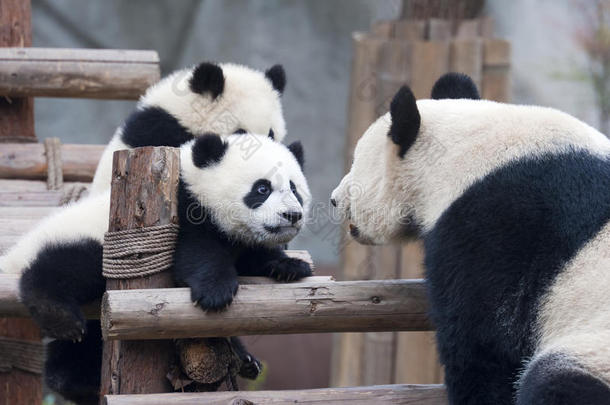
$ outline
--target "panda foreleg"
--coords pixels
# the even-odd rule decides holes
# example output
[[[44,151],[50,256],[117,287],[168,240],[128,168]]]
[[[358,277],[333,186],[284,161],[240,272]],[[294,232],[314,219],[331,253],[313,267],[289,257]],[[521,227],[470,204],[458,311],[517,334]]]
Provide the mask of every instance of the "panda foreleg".
[[[248,248],[242,253],[236,263],[238,273],[242,276],[260,276],[269,277],[281,281],[292,281],[313,275],[310,264],[298,258],[291,258],[279,247],[272,248],[262,247],[256,248]]]
[[[105,289],[105,280],[102,275],[102,245],[96,240],[89,238],[85,238],[75,241],[58,243],[46,245],[37,255],[30,265],[25,269],[20,281],[20,298],[30,312],[33,318],[40,327],[43,335],[59,339],[74,340],[81,339],[86,330],[86,322],[80,306],[101,298]]]
[[[179,236],[174,255],[174,279],[180,285],[187,285],[191,291],[191,299],[194,305],[199,305],[203,310],[220,311],[230,305],[238,288],[238,281],[237,272],[234,265],[234,255],[229,248],[225,247],[219,242],[212,239],[201,240],[203,238],[190,234]]]

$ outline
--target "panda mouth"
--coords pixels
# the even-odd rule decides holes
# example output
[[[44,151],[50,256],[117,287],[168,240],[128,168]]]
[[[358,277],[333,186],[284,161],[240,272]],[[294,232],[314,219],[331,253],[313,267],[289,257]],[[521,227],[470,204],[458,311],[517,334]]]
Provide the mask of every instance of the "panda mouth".
[[[267,232],[274,234],[279,234],[294,231],[298,231],[297,227],[292,225],[280,226],[271,226],[265,225],[264,228]]]

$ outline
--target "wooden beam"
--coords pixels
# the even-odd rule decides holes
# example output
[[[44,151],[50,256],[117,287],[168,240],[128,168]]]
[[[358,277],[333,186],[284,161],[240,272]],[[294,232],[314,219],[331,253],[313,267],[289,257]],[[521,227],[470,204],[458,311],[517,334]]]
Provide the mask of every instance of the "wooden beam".
[[[159,59],[157,51],[97,49],[26,48],[0,48],[0,96],[15,97],[69,97],[103,99],[137,99],[150,86],[160,79]]]
[[[244,335],[368,331],[391,331],[430,330],[431,326],[426,318],[428,309],[424,284],[422,280],[378,280],[372,281],[287,283],[268,285],[241,285],[232,304],[226,311],[215,313],[206,313],[191,303],[189,288],[177,288],[107,291],[102,302],[102,326],[105,339],[167,339],[191,337],[236,336]]]
[[[318,404],[322,403],[333,404],[403,404],[426,405],[446,405],[448,401],[444,387],[440,385],[382,385],[357,387],[298,390],[268,391],[213,392],[203,393],[179,393],[148,395],[109,395],[104,398],[104,405],[168,405],[172,404],[189,405],[197,405],[205,403],[224,404],[292,404]]]
[[[38,143],[20,144],[16,143],[3,144],[0,150],[0,178],[9,179],[16,179],[39,180],[47,178],[47,161],[45,155],[44,144]],[[61,149],[63,168],[63,176],[65,181],[92,181],[97,165],[106,145],[62,144]]]

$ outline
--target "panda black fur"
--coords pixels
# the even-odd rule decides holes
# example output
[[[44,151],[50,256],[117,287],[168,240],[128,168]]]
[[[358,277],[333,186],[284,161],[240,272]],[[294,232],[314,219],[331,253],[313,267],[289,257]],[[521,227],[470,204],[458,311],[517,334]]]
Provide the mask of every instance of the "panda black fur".
[[[252,69],[242,65],[204,62],[197,66],[176,71],[149,88],[139,101],[136,109],[117,130],[100,159],[90,190],[91,195],[109,188],[113,153],[117,150],[145,146],[167,146],[178,147],[197,136],[209,132],[225,135],[247,132],[267,135],[279,141],[283,139],[286,132],[280,99],[286,84],[285,72],[281,65],[275,65],[263,72]]]
[[[465,86],[461,75],[458,82],[448,77],[440,79],[434,95],[438,100],[415,100],[407,86],[400,90],[394,98],[390,112],[373,123],[357,144],[352,168],[332,194],[333,202],[350,217],[352,233],[362,243],[384,243],[419,235],[424,241],[426,274],[433,321],[437,329],[437,341],[451,404],[610,404],[610,194],[610,141],[596,130],[566,114],[548,108],[509,105],[482,100],[470,100],[473,84]],[[357,187],[364,193],[348,192]]]
[[[237,275],[267,276],[280,280],[295,280],[311,275],[311,268],[306,262],[288,257],[280,247],[296,236],[305,221],[311,195],[302,171],[303,153],[300,143],[296,142],[287,147],[263,135],[246,134],[223,137],[213,134],[205,134],[181,146],[181,175],[178,200],[180,227],[174,260],[173,273],[177,283],[191,288],[193,300],[206,310],[221,310],[230,304],[237,289]],[[45,378],[49,387],[78,402],[95,401],[99,386],[100,352],[99,322],[85,322],[80,306],[100,298],[105,290],[105,281],[102,275],[102,242],[108,224],[110,189],[60,210],[22,238],[18,244],[0,259],[0,269],[4,272],[21,274],[20,297],[45,335],[59,339],[48,346]],[[232,338],[232,345],[245,364],[239,372],[244,377],[254,378],[260,370],[260,363],[246,351],[236,338]],[[255,153],[245,156],[241,143],[245,136],[257,142]]]

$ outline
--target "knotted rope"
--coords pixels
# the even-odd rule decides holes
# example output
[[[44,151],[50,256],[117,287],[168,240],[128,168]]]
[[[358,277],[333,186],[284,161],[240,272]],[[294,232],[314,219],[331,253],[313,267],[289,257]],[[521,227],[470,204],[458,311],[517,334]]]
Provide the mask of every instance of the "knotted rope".
[[[44,141],[45,154],[47,163],[47,189],[52,190],[59,190],[63,185],[63,166],[61,152],[61,144],[59,138],[54,137],[52,138],[46,138]]]
[[[172,266],[174,249],[178,233],[178,224],[166,224],[155,226],[110,232],[104,235],[103,256],[103,274],[105,278],[120,279],[125,279],[151,275],[165,270]]]

